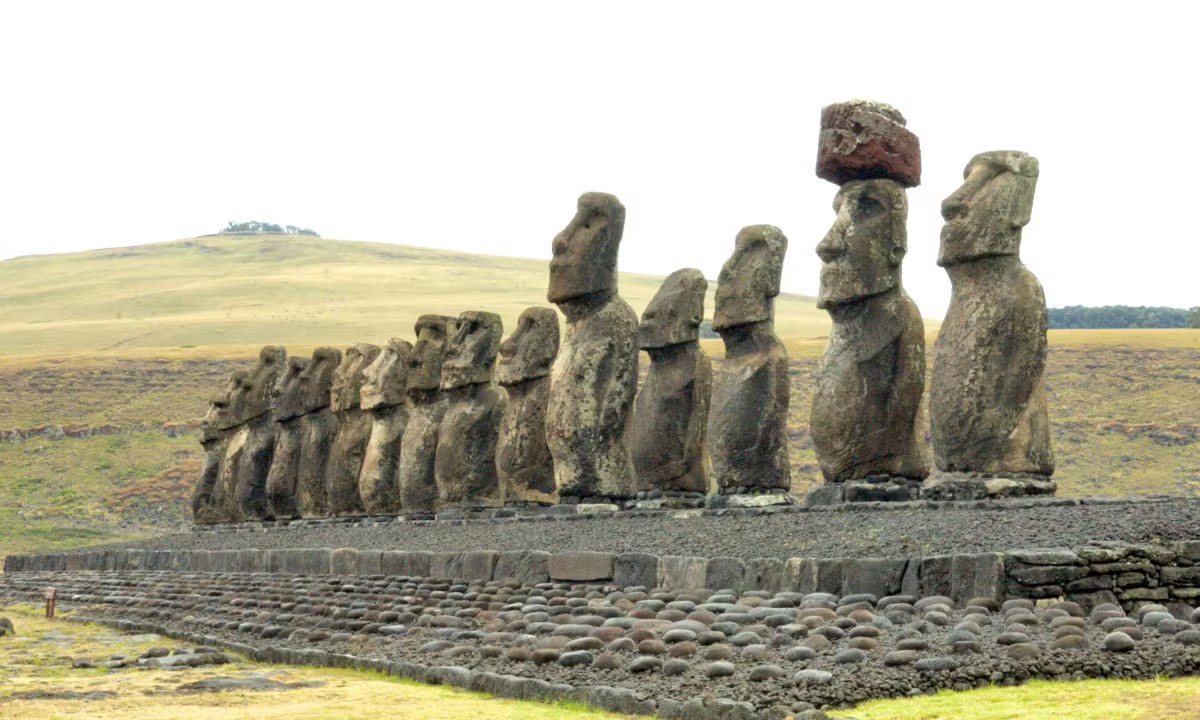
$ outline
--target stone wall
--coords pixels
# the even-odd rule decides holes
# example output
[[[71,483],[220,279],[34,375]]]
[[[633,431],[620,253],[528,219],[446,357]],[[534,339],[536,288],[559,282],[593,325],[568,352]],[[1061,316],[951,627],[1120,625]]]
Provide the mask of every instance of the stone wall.
[[[1140,601],[1193,604],[1200,595],[1200,540],[1160,545],[1098,544],[1074,548],[1028,549],[992,553],[922,556],[905,559],[871,558],[757,558],[666,556],[638,553],[514,551],[420,552],[322,548],[211,550],[182,551],[127,549],[8,556],[4,564],[4,572],[67,571],[183,570],[205,572],[269,572],[299,574],[431,576],[468,580],[517,580],[524,583],[556,581],[667,589],[728,589],[877,595],[946,596],[961,604],[978,597],[1036,599],[1065,597],[1089,608],[1104,602],[1118,602],[1129,609]]]

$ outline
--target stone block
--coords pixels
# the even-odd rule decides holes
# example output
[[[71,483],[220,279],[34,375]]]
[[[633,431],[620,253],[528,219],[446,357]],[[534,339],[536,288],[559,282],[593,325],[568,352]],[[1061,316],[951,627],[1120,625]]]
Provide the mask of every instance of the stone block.
[[[1200,563],[1200,539],[1193,541],[1182,541],[1175,544],[1175,549],[1180,559],[1195,563]]]
[[[305,548],[301,550],[301,574],[331,574],[332,560],[333,549],[329,548]]]
[[[953,556],[949,555],[924,556],[919,560],[918,573],[918,587],[915,596],[919,598],[923,597],[940,596],[953,597],[952,574]]]
[[[882,597],[900,593],[901,585],[907,563],[907,559],[864,558],[845,559],[842,568],[842,580],[840,595],[867,593]]]
[[[1088,572],[1087,566],[1067,565],[1017,565],[1008,569],[1008,576],[1026,586],[1048,585],[1052,584],[1063,585],[1086,576]]]
[[[431,553],[430,562],[430,577],[445,579],[463,579],[463,553],[443,552]]]
[[[836,594],[840,593],[842,588],[842,559],[789,558],[784,565],[783,590],[802,593],[825,592]]]
[[[238,550],[220,550],[214,552],[214,571],[222,573],[229,573],[237,571]]]
[[[655,587],[659,582],[659,568],[660,558],[656,555],[641,553],[626,553],[617,555],[615,559],[613,580],[615,585],[622,587],[631,587],[638,586],[650,589]]]
[[[378,550],[359,550],[358,552],[356,573],[360,575],[376,575],[382,573],[382,551]]]
[[[827,506],[842,504],[844,501],[844,487],[840,484],[827,484],[814,487],[807,492],[805,502],[808,507]]]
[[[140,570],[145,569],[145,551],[141,549],[128,549],[126,552],[126,560],[125,569],[130,570]]]
[[[263,552],[263,571],[269,573],[280,573],[285,572],[284,567],[284,551],[279,549],[265,549]]]
[[[1004,600],[1006,579],[1005,559],[1003,553],[980,553],[978,554],[958,554],[953,556],[951,568],[951,598],[961,606],[973,598],[988,597],[1000,601]]]
[[[72,553],[67,555],[65,563],[65,570],[70,572],[84,569],[84,555],[80,553]]]
[[[507,551],[498,553],[493,572],[493,578],[497,580],[511,580],[530,585],[546,582],[550,579],[549,569],[550,553],[545,551]]]
[[[1182,567],[1167,566],[1160,569],[1160,578],[1163,583],[1169,585],[1192,586],[1200,585],[1200,566]]]
[[[612,578],[616,556],[611,553],[584,551],[552,554],[549,561],[549,572],[552,580],[583,582],[592,581],[607,580]]]
[[[332,550],[330,572],[334,575],[353,575],[357,572],[359,551],[354,548],[343,547]]]
[[[1070,549],[1061,548],[1012,550],[1006,554],[1017,563],[1028,565],[1083,565],[1087,564],[1081,557]]]
[[[701,589],[705,587],[708,559],[702,557],[680,556],[661,556],[659,566],[659,576],[657,585],[662,588],[668,590]]]
[[[263,571],[262,550],[251,548],[236,551],[237,555],[234,561],[234,570],[238,572],[251,573]]]
[[[714,589],[732,589],[735,594],[740,594],[744,588],[745,572],[746,568],[745,562],[740,559],[731,557],[715,557],[708,560],[706,568],[705,580],[702,587]]]
[[[493,577],[494,570],[497,562],[499,553],[493,550],[481,550],[479,551],[471,551],[464,554],[463,563],[463,578],[467,580],[475,580],[490,581]]]
[[[894,180],[907,187],[915,187],[920,184],[921,170],[921,158],[919,138],[905,127],[906,121],[897,110],[884,104],[867,101],[851,101],[829,105],[822,109],[816,172],[817,176],[839,185],[855,180],[883,178]]]
[[[782,590],[784,570],[784,561],[777,558],[755,558],[746,562],[745,589],[762,590],[774,593]]]
[[[213,564],[212,551],[208,550],[193,550],[189,562],[189,570],[197,572],[213,572]],[[98,562],[93,562],[94,565],[102,565]],[[94,560],[100,559],[97,555]],[[98,568],[88,568],[91,569],[100,569]]]
[[[415,577],[423,578],[431,576],[433,553],[426,551],[385,551],[382,556],[382,571],[385,575]]]

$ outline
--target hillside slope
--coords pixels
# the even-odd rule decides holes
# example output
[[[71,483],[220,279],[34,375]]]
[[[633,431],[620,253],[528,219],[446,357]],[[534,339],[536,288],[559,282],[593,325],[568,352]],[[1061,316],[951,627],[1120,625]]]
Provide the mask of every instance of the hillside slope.
[[[22,257],[0,262],[0,354],[90,353],[139,348],[281,344],[294,346],[335,345],[411,336],[414,320],[423,313],[456,314],[467,309],[498,312],[510,329],[524,307],[547,304],[548,260],[497,257],[385,244],[278,235],[199,238],[125,248],[56,255]],[[777,301],[778,331],[784,338],[825,335],[830,321],[809,296],[783,295]],[[620,293],[640,314],[663,278],[621,273]],[[711,317],[713,281],[706,310]]]

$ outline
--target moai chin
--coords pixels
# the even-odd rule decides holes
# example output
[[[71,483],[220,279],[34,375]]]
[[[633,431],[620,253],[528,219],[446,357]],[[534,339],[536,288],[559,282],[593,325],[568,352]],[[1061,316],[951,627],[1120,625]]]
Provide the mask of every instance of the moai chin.
[[[409,419],[406,397],[409,362],[413,349],[411,343],[394,337],[381,350],[373,362],[363,370],[363,383],[361,387],[361,407],[370,415],[372,422],[370,435],[358,480],[358,491],[366,513],[374,515],[391,515],[400,512],[398,473],[402,438]]]
[[[260,520],[271,517],[267,494],[267,485],[276,443],[277,427],[271,413],[271,398],[277,382],[286,365],[287,359],[286,349],[280,346],[265,346],[260,351],[257,364],[246,380],[246,396],[244,410],[246,421],[244,428],[246,435],[237,473],[237,482],[235,492],[235,516],[241,520]]]
[[[677,270],[667,277],[643,313],[638,336],[640,348],[650,355],[651,365],[636,400],[631,450],[639,491],[668,491],[696,496],[708,493],[708,479],[705,441],[712,383],[711,361],[699,346],[699,327],[703,319],[707,282],[699,269]]]
[[[966,166],[963,185],[942,203],[943,226],[938,264],[946,269],[952,284],[952,298],[937,340],[931,383],[930,414],[936,466],[941,473],[928,483],[923,495],[930,497],[987,497],[1053,493],[1057,486],[1050,478],[1054,467],[1043,379],[1047,350],[1047,314],[1042,286],[1018,257],[1023,226],[1029,223],[1039,169],[1036,159],[1020,151],[999,151],[977,154]]]
[[[209,408],[202,420],[200,443],[204,452],[201,473],[193,492],[192,505],[194,522],[198,524],[213,524],[229,521],[225,506],[222,479],[222,465],[231,428],[230,402],[249,374],[244,371],[235,371],[230,377],[222,394],[210,400]]]
[[[892,179],[849,180],[838,192],[833,205],[838,218],[815,250],[822,261],[818,306],[830,313],[833,324],[818,370],[812,406],[811,425],[814,447],[826,485],[850,484],[829,489],[846,500],[911,500],[928,471],[920,411],[925,375],[924,327],[918,308],[901,287],[901,264],[906,251],[907,197],[903,185]]]
[[[299,379],[304,415],[297,420],[301,425],[301,450],[297,484],[297,502],[300,515],[306,518],[326,517],[329,506],[325,480],[331,450],[336,433],[336,421],[330,409],[330,392],[334,375],[343,358],[339,349],[319,346],[313,353],[309,364],[301,373]]]
[[[558,352],[560,339],[558,315],[553,309],[542,307],[529,307],[520,315],[517,328],[499,347],[499,360],[496,371],[496,381],[508,394],[497,443],[496,461],[505,503],[516,505],[547,505],[557,503],[558,499],[554,478],[553,461],[546,441],[545,418],[549,394],[551,367]]]
[[[277,425],[275,446],[271,466],[267,480],[267,495],[269,516],[278,519],[289,519],[298,517],[297,488],[303,433],[299,419],[304,413],[302,394],[301,376],[308,364],[308,358],[292,356],[288,358],[285,370],[280,374],[272,393],[272,408],[274,419]]]
[[[546,417],[546,438],[554,463],[556,487],[563,501],[630,499],[634,493],[634,476],[627,438],[637,381],[637,315],[616,293],[616,265],[626,210],[615,196],[601,193],[586,193],[579,198],[575,218],[554,238],[547,298],[566,315],[566,332],[552,370]]]
[[[786,425],[789,403],[788,362],[786,351],[773,329],[774,300],[778,294],[787,239],[778,228],[766,224],[744,227],[736,238],[734,252],[720,272],[716,294],[713,326],[725,342],[726,356],[715,378],[708,437],[713,473],[721,495],[778,493],[780,503],[789,503],[790,471],[786,440]]]
[[[402,439],[398,475],[401,509],[407,514],[428,514],[435,510],[438,498],[435,469],[439,429],[447,407],[445,394],[441,389],[441,374],[447,340],[456,333],[456,319],[448,316],[430,314],[419,317],[415,325],[416,340],[408,361],[407,393],[410,404],[409,419]]]
[[[361,408],[361,389],[365,368],[373,362],[380,352],[379,346],[366,343],[357,343],[347,348],[332,381],[330,393],[331,408],[336,419],[336,437],[332,446],[326,473],[326,483],[330,516],[352,516],[366,514],[358,490],[358,481],[372,427],[372,418]]]
[[[447,394],[447,408],[440,427],[435,460],[435,478],[441,507],[488,507],[502,505],[503,499],[496,464],[497,437],[504,408],[503,397],[492,384],[492,374],[503,331],[500,315],[488,312],[468,311],[459,314],[455,334],[447,343],[442,368],[441,387]]]

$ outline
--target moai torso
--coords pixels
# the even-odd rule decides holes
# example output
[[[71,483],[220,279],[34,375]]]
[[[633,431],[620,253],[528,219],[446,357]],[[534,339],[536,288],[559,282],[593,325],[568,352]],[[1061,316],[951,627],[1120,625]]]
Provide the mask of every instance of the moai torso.
[[[258,363],[247,379],[247,390],[244,408],[246,435],[239,466],[236,493],[237,516],[242,520],[262,520],[270,516],[267,493],[267,485],[276,443],[277,427],[271,413],[271,398],[278,379],[286,364],[287,354],[282,346],[266,346],[260,352]]]
[[[492,384],[492,372],[502,334],[501,318],[494,313],[471,311],[459,315],[455,336],[448,343],[442,369],[441,388],[447,393],[447,409],[440,426],[435,461],[435,477],[441,507],[486,507],[500,505],[503,501],[496,465],[497,438],[504,407],[502,396]]]
[[[545,419],[550,387],[550,370],[559,349],[559,330],[557,313],[553,309],[533,307],[525,310],[520,317],[517,330],[500,345],[496,380],[508,394],[498,438],[496,460],[505,503],[555,504],[558,499],[554,480],[553,461],[546,440]]]
[[[707,283],[699,270],[686,269],[675,272],[667,278],[644,312],[639,330],[639,345],[650,354],[651,364],[635,405],[631,450],[639,491],[655,490],[706,494],[708,487],[707,462],[705,443],[712,382],[710,358],[699,348],[698,338]]]
[[[415,327],[417,337],[409,363],[407,390],[410,403],[410,413],[401,444],[398,477],[401,509],[406,513],[431,513],[436,509],[438,494],[435,469],[439,430],[447,407],[446,395],[441,389],[441,370],[448,336],[456,332],[456,320],[451,317],[436,315],[423,315],[418,320]]]
[[[301,374],[300,381],[305,413],[298,421],[301,428],[301,450],[297,486],[298,508],[301,516],[307,518],[327,517],[329,507],[326,484],[326,471],[336,432],[335,418],[330,410],[330,391],[334,374],[342,359],[340,351],[329,346],[315,349],[308,365]]]
[[[304,412],[300,378],[308,363],[308,358],[290,356],[285,370],[280,376],[273,392],[272,405],[274,418],[277,425],[274,451],[267,481],[267,498],[269,516],[278,519],[288,519],[298,517],[297,486],[302,444],[302,426],[299,420]]]
[[[337,432],[330,454],[326,475],[326,481],[330,516],[361,516],[365,511],[358,490],[358,481],[372,427],[372,418],[361,407],[361,390],[364,369],[374,361],[380,351],[376,345],[357,343],[346,350],[332,381],[330,406],[336,418]]]
[[[948,472],[1052,474],[1054,468],[1043,379],[1046,360],[1046,307],[1041,285],[1018,259],[1021,231],[1030,216],[1038,171],[1036,158],[1016,152],[991,152],[976,156],[967,167],[963,186],[943,202],[944,227],[938,264],[945,267],[953,285],[950,305],[937,339],[930,400],[931,425],[937,469]]]
[[[361,405],[370,416],[372,423],[370,435],[358,480],[358,491],[366,513],[375,515],[395,514],[400,511],[398,475],[402,438],[409,419],[408,406],[406,400],[408,366],[413,346],[405,340],[392,339],[381,351],[374,361],[364,369],[364,380],[361,390]]]
[[[787,452],[786,425],[790,395],[787,352],[773,331],[774,299],[777,295],[787,240],[776,227],[763,225],[744,228],[738,235],[733,255],[723,268],[719,280],[713,326],[725,342],[726,356],[715,379],[709,423],[709,448],[714,476],[721,493],[789,490],[790,486],[790,465]]]
[[[248,374],[243,371],[237,371],[230,378],[222,395],[211,400],[208,411],[202,420],[200,442],[204,452],[200,476],[192,496],[193,520],[198,524],[213,524],[228,521],[223,498],[222,465],[230,432],[229,404]]]
[[[546,438],[554,463],[556,485],[561,498],[628,499],[634,494],[634,476],[627,438],[637,381],[637,318],[631,307],[616,294],[616,259],[624,221],[624,208],[614,196],[590,192],[580,197],[576,217],[554,240],[548,297],[567,317],[566,333],[552,370],[546,417]]]
[[[221,461],[220,473],[216,498],[219,502],[221,522],[238,522],[241,518],[237,497],[238,476],[242,469],[242,458],[249,432],[245,422],[245,408],[248,391],[247,381],[250,373],[239,374],[240,380],[239,384],[231,389],[226,406],[218,412],[218,428],[226,436],[224,451]]]

